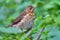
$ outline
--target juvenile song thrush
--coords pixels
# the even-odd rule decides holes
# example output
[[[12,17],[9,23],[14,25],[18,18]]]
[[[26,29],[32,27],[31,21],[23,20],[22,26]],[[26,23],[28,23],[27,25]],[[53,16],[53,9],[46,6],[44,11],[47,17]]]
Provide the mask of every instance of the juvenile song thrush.
[[[9,26],[16,27],[21,27],[19,28],[27,30],[32,28],[33,26],[34,28],[34,18],[35,20],[34,8],[33,6],[30,6],[26,7],[26,8],[20,15],[20,16],[15,19],[13,23],[12,21],[12,24]]]

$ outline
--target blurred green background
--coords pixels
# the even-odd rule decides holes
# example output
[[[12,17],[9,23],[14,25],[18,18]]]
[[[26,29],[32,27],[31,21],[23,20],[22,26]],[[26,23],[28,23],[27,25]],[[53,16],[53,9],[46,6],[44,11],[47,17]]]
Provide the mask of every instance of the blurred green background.
[[[45,29],[44,32],[43,32],[40,40],[60,40],[60,0],[0,0],[0,40],[34,40],[40,31],[42,26],[43,27],[44,25]],[[23,33],[19,28],[15,28],[11,27],[11,28],[6,25],[10,24],[15,18],[17,18],[20,14],[28,5],[32,5],[35,6],[35,13],[36,19],[34,21],[35,28],[34,26],[33,30],[31,30],[31,31],[27,33]],[[29,33],[33,33],[32,36],[32,38],[28,38]]]

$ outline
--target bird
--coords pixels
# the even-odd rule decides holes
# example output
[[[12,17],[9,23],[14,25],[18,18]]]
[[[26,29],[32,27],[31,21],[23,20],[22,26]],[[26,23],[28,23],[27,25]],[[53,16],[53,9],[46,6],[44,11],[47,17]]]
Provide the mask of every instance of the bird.
[[[29,30],[33,28],[34,26],[35,15],[34,11],[34,7],[30,5],[28,6],[27,6],[23,12],[12,22],[9,26],[14,27],[21,28],[19,29],[25,30]]]

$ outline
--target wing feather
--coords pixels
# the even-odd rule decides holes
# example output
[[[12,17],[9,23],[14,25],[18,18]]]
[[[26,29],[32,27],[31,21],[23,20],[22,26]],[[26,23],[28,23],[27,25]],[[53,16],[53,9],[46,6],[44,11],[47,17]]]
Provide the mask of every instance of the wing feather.
[[[14,25],[21,21],[22,20],[24,15],[26,15],[26,12],[23,12],[20,16],[16,18],[12,24],[13,25]]]

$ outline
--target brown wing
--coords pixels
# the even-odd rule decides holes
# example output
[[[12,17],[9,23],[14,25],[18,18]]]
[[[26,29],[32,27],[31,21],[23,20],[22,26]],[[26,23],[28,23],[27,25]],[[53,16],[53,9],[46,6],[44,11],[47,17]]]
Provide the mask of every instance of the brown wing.
[[[23,12],[20,16],[16,18],[12,24],[13,25],[14,25],[21,21],[22,20],[24,15],[26,15],[26,12]]]

